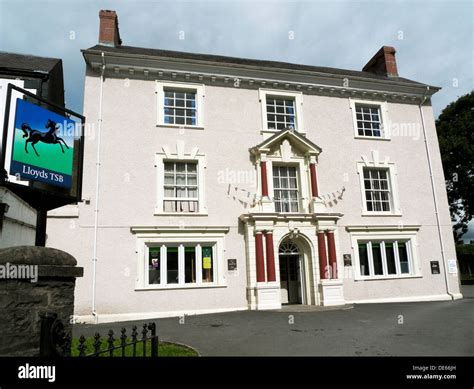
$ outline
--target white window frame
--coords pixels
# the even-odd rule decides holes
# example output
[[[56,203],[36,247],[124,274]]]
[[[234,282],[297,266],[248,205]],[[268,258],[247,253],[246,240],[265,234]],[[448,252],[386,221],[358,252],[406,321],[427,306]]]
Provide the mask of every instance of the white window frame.
[[[301,190],[301,182],[299,164],[289,163],[290,164],[280,163],[272,163],[271,177],[273,189],[272,197],[275,208],[275,212],[282,213],[300,213],[302,204],[301,203],[301,199],[302,195]],[[288,188],[284,188],[275,189],[273,182],[274,178],[273,169],[276,167],[282,167],[289,168],[291,167],[295,169],[296,187],[295,189]],[[297,195],[297,205],[298,211],[293,211],[285,212],[276,210],[277,204],[279,202],[281,205],[281,202],[276,200],[275,194],[275,190],[288,191],[296,191]]]
[[[174,165],[173,178],[176,180],[177,173],[176,168],[176,164],[185,164],[186,167],[185,175],[187,179],[188,173],[188,165],[194,164],[196,167],[196,184],[191,187],[196,190],[197,197],[169,197],[163,196],[163,202],[167,201],[171,201],[180,202],[180,201],[187,202],[193,202],[197,203],[197,207],[198,211],[194,212],[189,211],[187,212],[183,212],[175,211],[177,212],[168,211],[171,213],[199,213],[200,206],[199,201],[199,185],[200,187],[198,168],[199,170],[198,162],[186,160],[187,161],[179,160],[164,160],[163,162],[164,164],[169,163]],[[171,184],[167,183],[164,183],[164,187],[173,188],[175,189],[181,186],[175,183]],[[188,189],[189,185],[185,184],[186,189]],[[164,174],[167,174],[166,169]]]
[[[354,137],[360,139],[383,140],[390,140],[390,131],[385,127],[389,125],[388,118],[388,105],[386,101],[362,100],[349,98],[350,107],[352,115],[353,126],[354,132]],[[371,136],[359,135],[358,130],[356,112],[356,105],[379,106],[380,115],[381,119],[381,137]]]
[[[362,226],[364,227],[347,227],[351,236],[351,241],[354,257],[353,270],[354,280],[375,280],[392,279],[415,278],[422,277],[421,266],[418,253],[417,232],[419,227],[413,228],[394,227],[390,228],[383,228]],[[366,276],[361,274],[360,270],[359,243],[373,242],[371,241],[383,242],[406,241],[407,247],[410,274],[402,274],[399,265],[399,261],[396,261],[397,274],[389,275],[387,269],[385,245],[381,243],[382,249],[382,257],[383,275],[372,275]],[[373,266],[372,253],[370,249],[368,253],[370,274],[374,274]],[[398,258],[398,247],[396,255]]]
[[[198,84],[175,82],[164,82],[156,81],[157,109],[157,126],[164,127],[169,127],[193,129],[204,129],[204,104],[205,88],[204,84]],[[174,124],[165,123],[164,118],[164,90],[167,88],[189,90],[194,90],[196,93],[196,125]]]
[[[287,98],[294,99],[295,103],[295,113],[296,117],[295,124],[295,131],[304,134],[303,115],[303,111],[302,107],[303,103],[303,92],[293,92],[259,88],[259,100],[261,104],[262,120],[262,128],[261,133],[275,133],[281,131],[277,129],[268,129],[267,112],[267,107],[266,100],[267,96],[271,96]]]
[[[132,227],[132,231],[137,235],[137,275],[135,289],[140,290],[194,289],[192,288],[199,288],[226,287],[226,278],[224,270],[225,234],[229,231],[229,227],[222,227],[210,228],[208,233],[205,228],[195,227],[192,232],[184,229],[169,227],[150,229],[146,227]],[[199,250],[196,251],[196,283],[185,283],[184,266],[184,247],[192,245],[199,246]],[[168,284],[165,282],[167,275],[166,246],[174,247],[178,247],[178,256],[179,272],[177,284]],[[160,245],[160,284],[149,284],[148,262],[149,254],[149,247],[155,247]],[[202,266],[201,247],[209,245],[213,247],[213,282],[202,282]]]
[[[309,209],[310,197],[308,193],[310,193],[309,168],[304,158],[296,157],[292,157],[290,161],[285,161],[278,157],[271,156],[267,156],[267,161],[266,165],[267,169],[267,181],[268,191],[271,197],[273,209],[273,212],[277,212],[274,203],[273,167],[273,164],[277,165],[292,166],[297,167],[297,176],[299,192],[298,200],[299,200],[298,206],[299,210],[297,213],[306,213]],[[258,171],[259,182],[261,186],[261,175]]]
[[[205,191],[205,179],[206,159],[205,155],[191,153],[191,154],[165,153],[164,152],[155,154],[155,159],[157,190],[156,204],[154,214],[159,215],[188,216],[204,216],[208,215]],[[197,167],[198,197],[197,199],[199,212],[165,212],[163,207],[164,193],[164,188],[165,184],[164,179],[164,162],[197,162]]]
[[[357,172],[359,176],[359,183],[361,192],[362,208],[362,216],[401,216],[402,214],[400,207],[399,196],[398,197],[397,173],[396,166],[394,163],[359,161],[361,162],[357,162]],[[390,211],[367,211],[367,203],[365,191],[363,168],[385,169],[387,170],[389,181],[390,199],[391,197]]]
[[[368,212],[392,212],[393,203],[392,196],[392,189],[390,183],[390,176],[389,169],[385,168],[381,168],[363,167],[363,172],[364,194],[366,197],[365,201]],[[374,184],[382,185],[380,184],[385,181],[388,188],[384,189],[380,188],[376,189]],[[365,186],[367,180],[372,188],[368,189]],[[367,197],[369,191],[373,199],[369,201]],[[379,199],[373,197],[373,195],[377,193],[381,195]],[[370,203],[372,205],[372,209],[368,210]],[[379,210],[375,209],[378,205],[381,209]],[[365,176],[367,172],[368,177]]]

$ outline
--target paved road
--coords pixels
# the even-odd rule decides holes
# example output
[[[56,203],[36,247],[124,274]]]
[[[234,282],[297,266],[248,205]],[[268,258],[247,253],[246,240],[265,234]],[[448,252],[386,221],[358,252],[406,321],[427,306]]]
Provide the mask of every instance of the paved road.
[[[180,342],[193,346],[204,356],[273,356],[280,355],[305,356],[474,356],[474,285],[465,291],[467,298],[453,302],[400,303],[355,305],[352,309],[310,312],[246,311],[185,317],[185,324],[180,324],[178,318],[156,319],[161,340]],[[81,333],[90,337],[96,330],[104,334],[108,328],[118,329],[122,326],[130,328],[133,322],[83,326],[75,326],[75,335]]]

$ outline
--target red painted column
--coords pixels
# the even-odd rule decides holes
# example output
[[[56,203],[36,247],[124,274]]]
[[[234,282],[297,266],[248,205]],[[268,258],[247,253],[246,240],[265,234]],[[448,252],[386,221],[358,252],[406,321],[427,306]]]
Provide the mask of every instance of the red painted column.
[[[311,182],[312,196],[314,197],[318,197],[319,195],[318,190],[317,179],[316,168],[316,164],[314,163],[310,163],[310,170]]]
[[[320,231],[317,233],[318,237],[318,252],[319,256],[320,274],[320,278],[322,279],[326,279],[328,278],[326,273],[327,271],[327,255],[326,248],[325,235],[323,231]]]
[[[270,282],[276,281],[275,269],[274,250],[273,239],[273,235],[271,231],[267,232],[266,232],[265,236],[266,240],[267,270],[267,281]]]
[[[257,282],[265,282],[265,273],[264,258],[263,245],[262,232],[258,230],[255,234],[256,254],[256,264]]]
[[[264,197],[268,196],[268,191],[267,172],[266,163],[265,161],[261,161],[260,164],[261,172],[262,192],[262,196]]]
[[[331,231],[327,231],[328,250],[329,252],[329,263],[331,267],[331,271],[332,279],[338,279],[336,252],[334,235],[334,231],[329,230]]]

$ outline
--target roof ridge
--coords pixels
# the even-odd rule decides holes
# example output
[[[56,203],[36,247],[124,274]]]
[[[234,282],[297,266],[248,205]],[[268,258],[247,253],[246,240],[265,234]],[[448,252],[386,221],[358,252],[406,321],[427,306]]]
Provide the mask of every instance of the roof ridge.
[[[390,77],[360,70],[345,69],[332,67],[301,64],[272,60],[253,59],[249,58],[227,56],[214,54],[206,54],[181,51],[160,49],[121,45],[116,47],[97,44],[87,49],[81,49],[83,53],[99,50],[111,53],[120,53],[133,55],[154,56],[158,57],[160,56],[205,61],[221,61],[228,64],[279,68],[285,70],[298,70],[333,75],[358,77],[375,80],[393,82],[404,82],[414,85],[422,86],[427,84],[401,77]]]
[[[26,57],[26,56],[43,59],[58,61],[62,61],[62,59],[60,58],[52,57],[48,57],[31,54],[27,54],[21,53],[12,52],[4,51],[0,50],[0,55],[4,54],[7,55],[14,55]]]

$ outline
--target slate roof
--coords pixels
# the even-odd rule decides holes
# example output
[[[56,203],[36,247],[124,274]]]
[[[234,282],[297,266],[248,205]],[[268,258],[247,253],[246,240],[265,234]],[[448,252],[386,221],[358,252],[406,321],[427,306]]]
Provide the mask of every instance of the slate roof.
[[[12,69],[26,71],[32,71],[49,73],[62,59],[41,57],[30,55],[18,54],[16,53],[0,52],[0,69]]]
[[[102,51],[110,53],[125,54],[137,56],[164,57],[185,59],[201,61],[216,62],[232,65],[236,65],[289,70],[293,70],[308,71],[318,73],[347,76],[352,77],[360,77],[369,79],[391,81],[401,82],[414,85],[426,85],[421,83],[401,77],[389,77],[368,72],[343,69],[308,65],[297,64],[275,61],[250,59],[208,54],[203,54],[175,51],[135,47],[131,46],[122,46],[116,47],[101,45],[96,45],[85,50],[81,50],[85,53],[94,51],[97,52]]]

